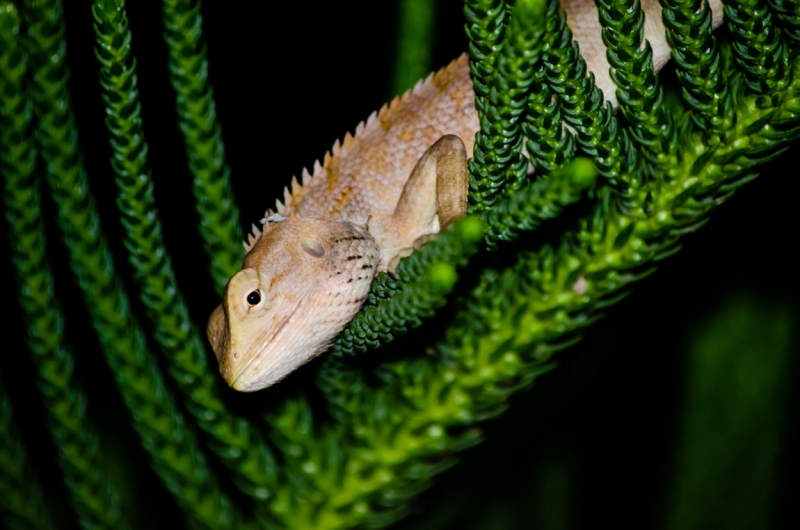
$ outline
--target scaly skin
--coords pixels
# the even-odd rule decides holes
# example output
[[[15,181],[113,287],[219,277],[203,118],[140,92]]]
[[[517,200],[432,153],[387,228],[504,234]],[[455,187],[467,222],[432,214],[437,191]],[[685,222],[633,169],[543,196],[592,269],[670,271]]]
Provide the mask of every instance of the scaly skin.
[[[466,148],[457,136],[445,135],[433,144],[418,161],[402,189],[396,205],[391,212],[373,212],[360,223],[345,217],[344,211],[359,217],[358,207],[345,204],[338,215],[319,218],[283,209],[284,218],[267,223],[264,231],[252,242],[242,270],[233,276],[225,290],[222,305],[216,309],[209,320],[208,337],[218,358],[222,375],[233,388],[242,391],[254,391],[269,386],[326,349],[334,337],[357,312],[367,297],[372,279],[377,272],[392,271],[401,257],[406,256],[466,212],[468,179]]]
[[[354,137],[348,133],[313,169],[313,173],[303,170],[300,184],[295,177],[274,211],[269,209],[263,232],[255,227],[246,244],[245,267],[230,280],[221,304],[209,319],[208,336],[220,364],[220,371],[230,386],[241,391],[255,391],[270,386],[324,350],[362,306],[376,272],[393,271],[398,261],[466,212],[467,158],[471,157],[475,134],[480,129],[466,54],[461,56],[447,67],[432,75],[357,126]],[[593,0],[561,0],[570,27],[598,87],[616,109],[617,104],[597,10]],[[651,43],[655,71],[663,67],[671,57],[657,0],[641,0],[645,16],[645,38]],[[721,24],[722,12],[720,0],[710,0],[714,28]]]

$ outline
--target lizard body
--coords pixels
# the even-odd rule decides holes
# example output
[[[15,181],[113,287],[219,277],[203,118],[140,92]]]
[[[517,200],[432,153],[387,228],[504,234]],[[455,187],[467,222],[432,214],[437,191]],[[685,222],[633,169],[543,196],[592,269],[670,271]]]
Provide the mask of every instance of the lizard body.
[[[244,246],[247,252],[242,270],[231,279],[223,296],[223,302],[210,316],[207,334],[220,364],[220,371],[230,386],[241,391],[254,391],[270,386],[324,350],[362,306],[376,272],[393,271],[398,261],[466,212],[467,158],[471,156],[475,135],[480,128],[467,58],[464,54],[447,67],[432,75],[357,126],[354,135],[347,134],[310,172],[303,170],[300,183],[295,177],[274,210],[269,210],[263,231],[255,227]],[[597,8],[592,0],[561,0],[568,23],[599,88],[616,109],[615,85],[611,81]],[[645,36],[653,49],[653,66],[657,71],[668,61],[670,52],[657,0],[641,0],[645,16]],[[714,28],[723,21],[720,0],[710,1]]]

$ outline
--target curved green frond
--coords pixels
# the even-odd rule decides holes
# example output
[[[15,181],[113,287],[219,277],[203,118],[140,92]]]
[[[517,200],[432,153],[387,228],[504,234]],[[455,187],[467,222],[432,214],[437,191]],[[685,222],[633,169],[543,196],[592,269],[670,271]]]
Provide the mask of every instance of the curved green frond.
[[[484,222],[472,216],[459,221],[435,240],[399,263],[396,279],[383,273],[374,280],[369,301],[336,339],[319,373],[318,382],[332,408],[332,415],[345,419],[340,411],[348,409],[341,396],[350,394],[359,383],[356,374],[342,364],[342,357],[375,349],[402,336],[412,329],[421,326],[424,319],[433,316],[435,310],[444,306],[458,279],[457,268],[463,267],[478,249],[485,230]]]
[[[124,528],[118,503],[118,494],[109,485],[102,465],[97,434],[86,412],[86,396],[74,375],[74,354],[65,342],[63,314],[55,294],[51,268],[45,256],[46,248],[39,184],[36,174],[36,153],[34,148],[31,104],[25,95],[23,84],[27,68],[19,33],[19,15],[13,12],[17,24],[0,26],[0,131],[0,171],[4,181],[3,200],[6,218],[10,227],[11,257],[16,270],[19,288],[18,297],[28,329],[27,343],[34,356],[38,370],[36,382],[48,412],[47,423],[54,441],[59,450],[58,461],[82,528]],[[14,10],[0,6],[5,23]],[[12,145],[17,148],[11,150],[1,148]]]
[[[38,122],[36,138],[46,165],[49,188],[57,206],[58,222],[70,254],[70,265],[81,289],[94,327],[112,370],[124,402],[132,414],[133,424],[152,460],[152,466],[195,525],[211,528],[232,525],[231,503],[218,489],[192,431],[188,429],[175,401],[166,389],[163,378],[152,355],[147,351],[145,334],[131,314],[129,302],[116,274],[109,247],[100,230],[100,221],[81,158],[67,86],[68,72],[63,38],[64,30],[61,3],[57,0],[47,2],[26,3],[24,13],[28,34],[25,43],[31,58],[32,80],[31,92]]]
[[[208,364],[203,339],[189,317],[188,309],[180,292],[169,255],[164,246],[161,225],[154,199],[154,187],[146,161],[148,149],[143,129],[136,77],[136,64],[131,52],[131,36],[123,0],[97,0],[93,6],[97,44],[96,54],[101,65],[100,74],[113,153],[111,163],[120,192],[118,203],[126,236],[125,242],[149,319],[155,327],[155,335],[168,361],[170,371],[187,398],[187,407],[203,430],[213,438],[209,446],[237,476],[236,482],[242,490],[256,498],[265,499],[274,485],[276,469],[270,449],[246,419],[229,414],[220,396],[220,379]]]
[[[525,145],[529,156],[530,163],[538,174],[545,175],[555,171],[574,157],[574,138],[570,130],[563,126],[561,104],[559,100],[546,82],[546,70],[541,64],[536,70],[534,80],[528,97],[527,108],[523,116],[522,129],[527,141]],[[564,21],[559,16],[560,3],[551,1],[546,3],[546,11],[544,15],[546,22],[543,47],[543,53],[547,54],[552,47],[557,45],[561,36],[561,25]]]
[[[399,95],[413,87],[415,83],[427,76],[431,68],[431,50],[434,37],[434,21],[436,2],[429,0],[399,0],[399,15],[396,57],[394,64],[394,72],[390,97]]]
[[[544,221],[556,218],[563,208],[577,201],[585,190],[595,183],[596,170],[589,160],[580,157],[552,175],[529,184],[514,196],[501,202],[478,218],[467,217],[400,263],[396,276],[381,274],[374,280],[368,303],[356,316],[336,339],[329,353],[330,357],[362,353],[390,342],[422,324],[422,320],[433,315],[436,309],[444,305],[457,280],[456,268],[464,266],[479,247],[478,243],[483,238],[489,248],[494,248],[499,241],[512,241],[520,231],[532,231]],[[324,375],[331,372],[323,368]]]
[[[637,178],[635,177],[636,153],[631,147],[627,132],[620,130],[618,121],[614,115],[610,102],[605,101],[601,90],[595,85],[593,76],[587,76],[587,66],[579,51],[578,43],[573,42],[572,33],[567,25],[565,12],[551,19],[553,23],[554,41],[544,55],[545,81],[558,98],[564,121],[575,129],[577,143],[581,150],[592,157],[604,180],[608,182],[619,196],[626,210],[633,213],[635,209],[630,199],[635,192]],[[556,4],[559,0],[547,0]]]
[[[733,113],[730,106],[728,81],[723,68],[718,39],[712,34],[711,19],[712,13],[706,0],[663,0],[662,16],[666,29],[667,40],[672,49],[671,57],[675,64],[676,72],[683,89],[683,97],[692,110],[691,116],[695,124],[702,129],[714,134],[708,140],[712,142],[719,141],[714,137],[730,126]]]
[[[780,90],[787,81],[788,55],[780,30],[773,20],[773,15],[765,0],[726,0],[724,10],[727,26],[734,37],[732,47],[734,54],[744,76],[745,82],[750,90],[758,94],[771,95]]]
[[[476,424],[503,412],[513,394],[530,386],[535,379],[553,368],[550,356],[580,339],[576,333],[602,316],[603,311],[622,298],[633,283],[651,273],[655,264],[677,250],[681,237],[695,229],[743,177],[750,174],[758,160],[739,154],[723,173],[721,164],[709,163],[697,174],[692,170],[704,150],[694,148],[682,153],[679,173],[651,199],[652,215],[636,221],[621,213],[611,214],[600,204],[581,223],[579,230],[566,234],[556,247],[548,246],[536,252],[520,252],[516,265],[503,271],[485,270],[476,288],[457,305],[461,307],[435,351],[383,363],[376,373],[380,383],[367,382],[364,372],[347,365],[348,383],[337,397],[343,422],[329,430],[315,423],[307,402],[290,400],[271,420],[277,436],[286,436],[287,451],[294,455],[296,484],[307,496],[301,496],[288,486],[278,506],[289,527],[332,528],[386,524],[406,514],[406,501],[430,484],[430,478],[453,464],[453,454],[479,442],[482,435]],[[740,144],[747,143],[755,150],[781,149],[782,141],[770,124],[789,123],[800,126],[800,81],[794,80],[783,105],[773,110],[756,109],[756,96],[744,96],[729,143],[718,149],[733,155]],[[328,439],[347,440],[346,448],[333,443],[327,450],[308,442]],[[694,134],[689,144],[702,145],[703,134]],[[752,127],[766,116],[772,117],[761,129]],[[793,67],[800,73],[800,60]]]
[[[230,181],[230,169],[225,160],[225,152],[220,125],[217,120],[214,96],[208,77],[208,63],[202,38],[202,18],[200,14],[200,0],[164,0],[162,4],[165,39],[168,45],[170,80],[176,95],[176,107],[179,128],[183,135],[187,162],[194,178],[192,188],[199,220],[199,228],[210,263],[210,273],[220,294],[230,278],[241,267],[242,253],[239,243],[244,238],[239,222],[239,212],[234,199]]]
[[[501,196],[511,196],[521,188],[527,180],[528,161],[522,155],[523,138],[520,119],[526,108],[527,97],[534,78],[534,68],[539,60],[543,45],[545,0],[518,0],[515,5],[511,18],[506,27],[502,42],[496,54],[492,75],[487,80],[487,94],[476,98],[483,99],[480,105],[476,104],[482,128],[476,135],[472,159],[468,161],[469,173],[469,212],[480,213],[494,205]],[[478,49],[479,43],[470,47],[470,51]],[[479,56],[471,56],[472,61],[479,61]],[[495,35],[491,34],[483,38],[487,40]],[[472,38],[480,43],[480,37]]]
[[[769,5],[776,14],[778,21],[784,32],[785,37],[791,40],[794,45],[800,44],[800,3],[796,0],[770,0]]]
[[[654,176],[663,175],[676,161],[677,144],[674,120],[664,104],[661,82],[655,73],[652,62],[652,50],[648,41],[643,41],[645,19],[640,0],[599,0],[598,4],[603,40],[607,47],[606,55],[611,66],[611,78],[618,87],[616,93],[621,112],[633,126],[631,130],[634,138],[641,147],[646,159],[653,166],[648,173]]]
[[[465,30],[469,40],[470,69],[473,77],[473,84],[476,96],[476,107],[483,113],[485,106],[485,101],[490,92],[490,84],[496,69],[496,58],[501,47],[507,15],[506,10],[506,4],[504,0],[466,0],[464,4],[464,14],[466,19]]]

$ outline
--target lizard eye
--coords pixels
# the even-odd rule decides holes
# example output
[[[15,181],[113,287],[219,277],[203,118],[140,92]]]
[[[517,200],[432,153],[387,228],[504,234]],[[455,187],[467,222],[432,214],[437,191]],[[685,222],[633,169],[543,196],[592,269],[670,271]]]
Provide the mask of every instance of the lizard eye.
[[[261,297],[260,292],[257,290],[248,294],[246,298],[248,304],[252,305],[256,305],[261,301]]]
[[[317,258],[321,258],[325,253],[325,251],[321,244],[313,240],[308,238],[304,238],[301,242],[301,246],[304,251],[313,257]]]

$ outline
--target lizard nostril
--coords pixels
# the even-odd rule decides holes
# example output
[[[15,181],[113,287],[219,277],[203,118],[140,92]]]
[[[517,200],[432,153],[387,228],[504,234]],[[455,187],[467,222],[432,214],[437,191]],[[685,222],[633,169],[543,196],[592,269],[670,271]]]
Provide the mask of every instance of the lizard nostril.
[[[232,356],[234,360],[238,359],[238,352],[234,352]]]

